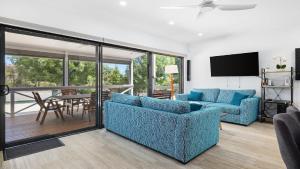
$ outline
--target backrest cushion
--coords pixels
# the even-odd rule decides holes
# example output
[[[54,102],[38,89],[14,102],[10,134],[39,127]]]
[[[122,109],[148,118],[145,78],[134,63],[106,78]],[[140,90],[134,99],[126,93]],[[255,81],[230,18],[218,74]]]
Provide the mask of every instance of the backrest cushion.
[[[153,98],[147,97],[141,97],[142,108],[143,107],[151,109],[164,111],[173,113],[180,114],[189,113],[190,111],[190,106],[189,102],[185,101],[173,100],[166,100]]]
[[[201,101],[202,97],[203,97],[203,93],[202,92],[194,91],[192,90],[188,96],[188,101]]]
[[[128,95],[127,94],[113,93],[112,95],[112,99],[110,99],[114,102],[124,104],[136,106],[141,106],[141,104],[140,97],[136,96]]]
[[[214,89],[193,89],[193,91],[195,91],[202,92],[203,94],[202,99],[200,100],[204,101],[211,102],[216,102],[217,99],[220,91],[220,89],[216,89],[218,88]]]
[[[220,93],[216,102],[221,103],[225,103],[230,104],[231,100],[232,101],[234,93],[237,92],[241,93],[242,94],[250,96],[248,97],[253,97],[256,93],[256,91],[254,90],[226,90],[222,89],[221,88]]]

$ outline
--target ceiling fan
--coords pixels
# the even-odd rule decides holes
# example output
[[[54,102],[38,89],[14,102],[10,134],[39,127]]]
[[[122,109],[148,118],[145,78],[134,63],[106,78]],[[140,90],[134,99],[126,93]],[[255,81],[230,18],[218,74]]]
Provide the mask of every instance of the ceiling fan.
[[[197,19],[198,18],[204,13],[208,11],[210,11],[217,8],[218,9],[224,11],[230,11],[243,10],[252,9],[256,7],[256,4],[220,4],[215,2],[217,1],[211,0],[203,0],[200,4],[192,5],[187,5],[173,6],[169,6],[159,7],[162,9],[177,9],[194,8],[199,8],[200,10],[197,15]]]

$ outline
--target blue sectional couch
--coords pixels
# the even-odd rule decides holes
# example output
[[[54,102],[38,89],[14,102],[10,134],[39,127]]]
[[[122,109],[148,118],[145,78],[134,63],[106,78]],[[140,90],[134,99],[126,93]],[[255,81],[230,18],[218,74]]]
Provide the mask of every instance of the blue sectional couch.
[[[203,109],[196,111],[190,112],[190,103],[185,101],[162,100],[146,97],[141,97],[118,94],[113,94],[111,100],[104,103],[104,123],[106,129],[150,148],[176,159],[182,163],[186,163],[197,156],[218,143],[219,139],[219,126],[221,109],[216,107]]]
[[[229,113],[225,116],[222,116],[221,119],[223,121],[228,122],[245,125],[248,125],[257,120],[259,109],[260,98],[255,96],[256,92],[255,90],[229,90],[219,89],[194,89],[191,91],[199,92],[202,94],[201,99],[196,101],[189,101],[189,94],[180,94],[176,95],[176,100],[188,101],[191,103],[193,103],[202,105],[202,108],[215,107],[222,108],[222,112]],[[236,105],[230,104],[233,98],[235,93],[240,93],[247,96],[247,98],[241,100],[240,105]]]

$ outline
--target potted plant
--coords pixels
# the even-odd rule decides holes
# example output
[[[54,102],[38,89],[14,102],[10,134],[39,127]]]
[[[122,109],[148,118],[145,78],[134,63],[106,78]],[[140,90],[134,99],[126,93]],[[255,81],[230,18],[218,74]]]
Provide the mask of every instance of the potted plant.
[[[285,70],[287,66],[286,65],[287,60],[286,57],[274,57],[273,59],[276,63],[276,69],[279,71],[284,71]]]

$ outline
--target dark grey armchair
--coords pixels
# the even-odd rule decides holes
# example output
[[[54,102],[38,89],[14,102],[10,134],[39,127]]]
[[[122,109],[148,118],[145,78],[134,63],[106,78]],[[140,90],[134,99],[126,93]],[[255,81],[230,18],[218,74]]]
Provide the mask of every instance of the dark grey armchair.
[[[273,119],[276,133],[282,158],[287,168],[288,169],[300,169],[300,117],[300,112],[289,112],[291,113],[287,113],[275,115]]]

